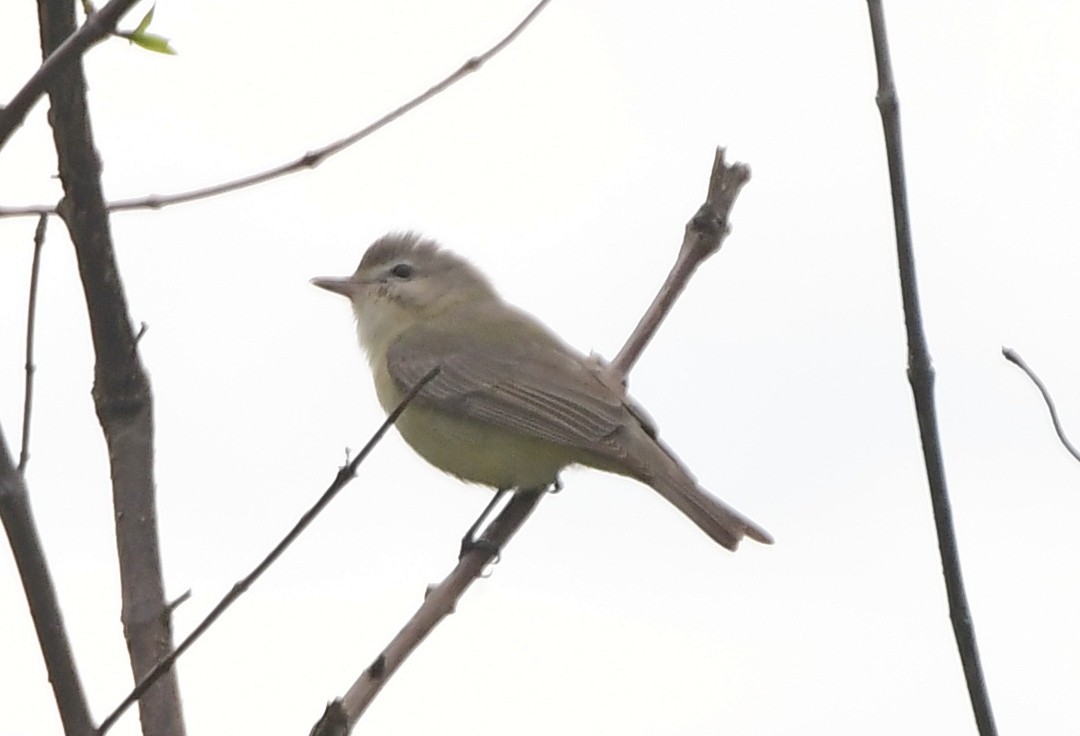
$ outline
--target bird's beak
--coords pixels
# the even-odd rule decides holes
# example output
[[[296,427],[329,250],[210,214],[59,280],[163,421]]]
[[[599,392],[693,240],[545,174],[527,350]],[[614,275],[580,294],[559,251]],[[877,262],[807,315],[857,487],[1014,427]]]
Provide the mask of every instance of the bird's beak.
[[[350,278],[341,278],[322,277],[311,279],[311,283],[318,287],[341,295],[351,299],[354,296],[361,290],[362,284]]]

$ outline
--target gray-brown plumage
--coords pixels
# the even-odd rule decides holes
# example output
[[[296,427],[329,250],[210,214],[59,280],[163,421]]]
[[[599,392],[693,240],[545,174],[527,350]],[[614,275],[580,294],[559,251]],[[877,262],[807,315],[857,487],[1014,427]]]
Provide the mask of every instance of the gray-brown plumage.
[[[356,273],[347,280],[316,279],[315,284],[350,297],[357,316],[359,334],[371,362],[380,401],[388,411],[436,364],[441,369],[398,420],[397,426],[408,443],[434,465],[465,480],[502,488],[542,488],[554,482],[559,471],[570,464],[581,464],[632,477],[652,487],[722,546],[734,550],[743,536],[765,543],[773,542],[768,533],[724,503],[705,493],[675,455],[661,443],[628,397],[601,380],[596,364],[566,345],[537,320],[502,301],[484,277],[466,261],[414,235],[391,235],[376,242],[366,253]]]

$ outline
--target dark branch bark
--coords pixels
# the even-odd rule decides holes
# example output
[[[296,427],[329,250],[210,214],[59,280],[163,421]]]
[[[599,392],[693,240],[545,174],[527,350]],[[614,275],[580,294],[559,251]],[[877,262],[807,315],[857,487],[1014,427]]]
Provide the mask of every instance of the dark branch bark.
[[[872,34],[878,73],[877,101],[883,125],[890,179],[900,278],[908,348],[908,378],[912,389],[928,481],[952,625],[976,722],[981,736],[995,736],[996,729],[981,664],[973,625],[962,576],[958,549],[947,486],[934,397],[934,372],[921,316],[909,217],[897,94],[892,72],[881,0],[868,0]]]
[[[39,279],[41,255],[44,243],[48,219],[48,215],[41,215],[35,231],[27,310],[27,321],[24,372],[25,370],[22,435],[18,472],[24,474],[30,458],[29,446],[33,400],[34,375],[36,370],[34,362],[34,353],[37,295]]]
[[[63,69],[49,83],[50,115],[64,196],[58,209],[74,245],[85,296],[96,357],[93,396],[109,452],[122,596],[122,620],[134,677],[136,681],[172,650],[171,622],[165,602],[158,541],[153,466],[153,422],[150,383],[140,360],[112,243],[109,221],[100,182],[100,163],[94,146],[86,102],[86,86],[81,60]],[[161,679],[139,703],[144,735],[181,736],[184,731],[175,673]],[[76,30],[74,10],[71,0],[38,0],[43,58],[47,58]]]
[[[138,0],[112,0],[91,16],[78,31],[70,35],[46,55],[42,65],[11,100],[7,106],[0,109],[0,149],[22,123],[35,102],[44,94],[50,82],[76,60],[80,60],[83,53],[114,30],[119,20]]]
[[[0,429],[0,518],[5,528],[24,590],[60,716],[66,736],[91,736],[95,731],[80,681],[55,590],[32,515],[28,493],[21,474],[16,471],[3,434]]]

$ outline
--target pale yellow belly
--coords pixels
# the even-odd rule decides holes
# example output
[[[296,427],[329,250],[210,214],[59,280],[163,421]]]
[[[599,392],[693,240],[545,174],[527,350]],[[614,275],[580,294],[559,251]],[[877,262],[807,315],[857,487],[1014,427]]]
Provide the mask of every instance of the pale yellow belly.
[[[401,416],[396,425],[402,436],[415,451],[436,467],[465,480],[485,484],[499,489],[545,487],[554,482],[559,471],[574,461],[572,450],[543,440],[527,437],[467,418],[451,416],[414,403]]]

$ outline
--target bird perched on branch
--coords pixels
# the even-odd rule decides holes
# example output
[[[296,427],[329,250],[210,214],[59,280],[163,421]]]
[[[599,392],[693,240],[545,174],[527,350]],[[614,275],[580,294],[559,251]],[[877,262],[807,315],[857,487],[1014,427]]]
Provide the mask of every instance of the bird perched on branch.
[[[678,458],[662,444],[644,414],[599,364],[566,345],[538,320],[502,300],[485,276],[467,261],[416,234],[388,234],[370,246],[355,272],[347,278],[316,278],[312,284],[349,298],[356,316],[359,339],[373,371],[378,400],[389,413],[410,389],[436,365],[441,370],[405,410],[395,425],[409,445],[431,464],[464,480],[507,490],[540,490],[555,484],[560,470],[575,463],[627,476],[649,485],[720,545],[733,551],[744,536],[766,544],[773,542],[768,532],[703,490]]]

